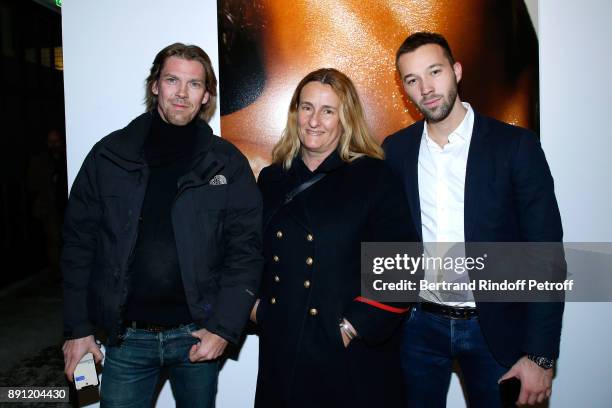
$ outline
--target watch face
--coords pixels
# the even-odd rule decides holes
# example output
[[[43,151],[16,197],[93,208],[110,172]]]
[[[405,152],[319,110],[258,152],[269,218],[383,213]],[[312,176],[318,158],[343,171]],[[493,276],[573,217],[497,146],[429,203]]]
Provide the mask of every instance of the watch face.
[[[528,356],[528,358],[534,362],[539,366],[545,369],[549,369],[553,367],[554,365],[554,361],[553,359],[549,359],[545,357],[532,356]]]

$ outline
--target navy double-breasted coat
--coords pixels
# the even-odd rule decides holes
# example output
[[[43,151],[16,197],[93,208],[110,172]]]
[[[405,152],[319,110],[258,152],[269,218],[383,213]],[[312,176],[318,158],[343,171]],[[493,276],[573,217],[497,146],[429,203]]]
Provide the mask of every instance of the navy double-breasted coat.
[[[400,182],[383,161],[370,158],[361,158],[346,164],[334,151],[314,173],[326,172],[326,177],[295,197],[289,204],[278,207],[286,194],[311,175],[300,158],[296,158],[288,172],[276,164],[262,170],[258,182],[264,201],[264,248],[265,266],[257,315],[260,338],[259,368],[256,401],[256,407],[389,407],[400,406],[403,397],[397,328],[404,316],[403,309],[360,298],[360,242],[373,241],[417,241],[416,235]],[[338,324],[343,317],[352,323],[361,337],[353,341],[345,349]]]

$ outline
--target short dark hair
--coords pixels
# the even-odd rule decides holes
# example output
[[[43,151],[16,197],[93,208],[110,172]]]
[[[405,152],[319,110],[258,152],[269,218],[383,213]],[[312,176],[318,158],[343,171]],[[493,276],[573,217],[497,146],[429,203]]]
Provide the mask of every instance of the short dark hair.
[[[188,45],[177,42],[166,47],[157,54],[150,69],[150,73],[146,80],[146,91],[145,100],[147,112],[157,108],[158,98],[152,91],[152,86],[154,82],[159,80],[160,74],[167,59],[171,57],[176,57],[188,60],[194,60],[200,62],[204,69],[205,74],[204,83],[206,91],[209,93],[209,101],[201,107],[199,115],[202,120],[208,121],[212,116],[216,108],[217,84],[217,79],[213,70],[211,60],[204,50],[195,45]]]
[[[420,47],[429,44],[434,44],[438,45],[443,49],[444,53],[451,65],[456,63],[449,45],[445,37],[440,34],[431,32],[416,32],[406,38],[397,51],[396,56],[396,66],[399,70],[398,62],[400,57],[403,55],[414,51]]]

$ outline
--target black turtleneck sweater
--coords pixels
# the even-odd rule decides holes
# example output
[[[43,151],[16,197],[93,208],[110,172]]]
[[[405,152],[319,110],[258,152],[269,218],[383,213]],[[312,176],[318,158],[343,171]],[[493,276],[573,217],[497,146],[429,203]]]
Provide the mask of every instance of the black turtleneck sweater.
[[[156,111],[150,133],[145,142],[144,148],[145,158],[150,169],[150,173],[140,218],[139,233],[132,263],[130,267],[130,290],[124,318],[129,321],[133,320],[163,325],[177,325],[192,322],[183,287],[171,217],[172,206],[177,194],[177,181],[187,172],[195,143],[196,133],[196,125],[195,120],[185,126],[177,126],[164,122]]]

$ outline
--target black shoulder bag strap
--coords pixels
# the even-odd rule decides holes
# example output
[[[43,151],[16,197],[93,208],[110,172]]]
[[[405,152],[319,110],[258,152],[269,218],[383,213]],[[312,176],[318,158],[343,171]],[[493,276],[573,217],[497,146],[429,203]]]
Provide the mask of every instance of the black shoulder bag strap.
[[[303,192],[325,177],[328,173],[318,173],[310,179],[304,182],[297,186],[286,194],[283,200],[270,214],[263,228],[264,232],[267,227],[269,223],[276,213],[284,206],[288,204],[299,194]]]

